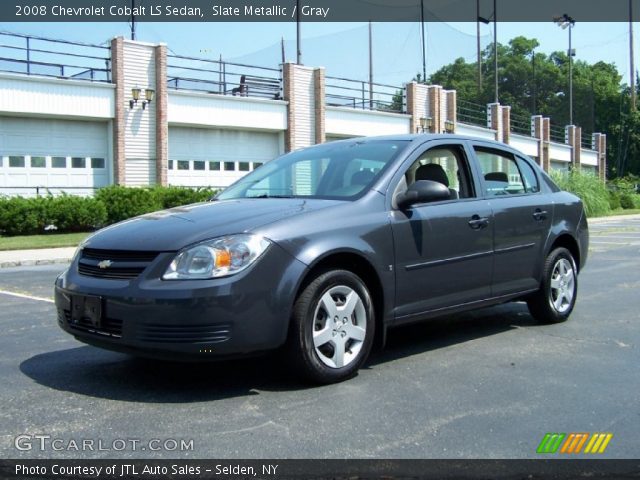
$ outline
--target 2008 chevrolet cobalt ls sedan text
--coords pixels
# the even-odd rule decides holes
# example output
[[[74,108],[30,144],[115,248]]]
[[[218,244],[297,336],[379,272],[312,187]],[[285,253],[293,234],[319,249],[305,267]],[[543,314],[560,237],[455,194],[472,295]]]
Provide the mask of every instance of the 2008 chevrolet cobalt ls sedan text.
[[[59,325],[79,340],[100,347],[141,355],[194,359],[243,354],[287,346],[303,371],[317,382],[335,382],[353,375],[367,358],[375,338],[382,339],[387,328],[439,315],[525,299],[534,318],[544,323],[567,320],[576,302],[578,272],[585,265],[588,243],[587,221],[579,198],[560,190],[532,160],[504,144],[450,135],[409,135],[405,136],[352,139],[313,147],[282,156],[254,171],[218,195],[213,201],[149,214],[108,227],[91,236],[79,248],[68,270],[56,280],[55,293]]]

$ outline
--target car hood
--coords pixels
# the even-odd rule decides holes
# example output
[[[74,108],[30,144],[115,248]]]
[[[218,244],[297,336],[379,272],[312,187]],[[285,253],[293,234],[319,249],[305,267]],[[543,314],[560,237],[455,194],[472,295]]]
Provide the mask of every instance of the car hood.
[[[103,249],[154,251],[176,251],[186,246],[209,239],[231,234],[249,232],[259,227],[311,211],[331,206],[341,202],[332,200],[305,199],[296,198],[292,199],[242,199],[208,202],[169,209],[140,216],[111,226],[101,230],[88,239],[84,247]]]

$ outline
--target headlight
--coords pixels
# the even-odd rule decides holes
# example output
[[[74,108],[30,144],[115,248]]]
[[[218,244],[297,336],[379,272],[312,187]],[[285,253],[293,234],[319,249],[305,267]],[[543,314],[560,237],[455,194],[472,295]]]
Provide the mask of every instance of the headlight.
[[[240,234],[211,240],[189,248],[181,252],[175,257],[162,277],[165,280],[188,279],[204,279],[222,277],[240,272],[248,267],[258,259],[270,244],[269,240],[257,235]]]

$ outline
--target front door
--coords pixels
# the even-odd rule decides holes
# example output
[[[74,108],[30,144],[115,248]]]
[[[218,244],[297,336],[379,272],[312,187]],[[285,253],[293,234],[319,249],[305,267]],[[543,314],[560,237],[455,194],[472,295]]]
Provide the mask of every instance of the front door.
[[[429,180],[438,181],[450,188],[451,200],[413,206],[404,210],[392,209],[391,218],[395,249],[396,291],[396,318],[398,322],[410,321],[424,313],[489,298],[491,291],[493,226],[491,209],[488,200],[477,198],[476,191],[464,146],[450,143],[435,146],[431,143],[424,151],[415,153],[415,158],[399,183],[399,189],[418,180]]]

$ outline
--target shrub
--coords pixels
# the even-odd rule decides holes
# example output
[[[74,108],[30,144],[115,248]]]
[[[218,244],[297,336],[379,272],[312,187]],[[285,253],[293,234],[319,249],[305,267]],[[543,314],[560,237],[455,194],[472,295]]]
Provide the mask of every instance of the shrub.
[[[5,197],[0,199],[0,232],[4,235],[24,235],[42,233],[46,224],[46,197],[39,197],[29,198],[15,197],[7,198]]]
[[[216,190],[208,188],[200,188],[194,189],[186,187],[170,186],[166,187],[154,187],[152,190],[157,199],[164,209],[195,203],[206,201],[216,193]]]
[[[587,216],[592,217],[606,215],[610,210],[610,199],[609,194],[604,184],[595,174],[575,170],[568,173],[564,172],[552,171],[551,175],[554,180],[562,189],[570,192],[580,197],[583,202]]]
[[[107,216],[107,223],[112,224],[136,216],[162,209],[162,205],[159,200],[157,195],[154,195],[152,189],[144,188],[136,188],[114,185],[99,189],[96,193],[95,198],[103,203],[106,208]]]
[[[609,190],[609,206],[611,210],[617,210],[621,208],[621,204],[620,195],[618,192]]]
[[[80,197],[65,195],[57,197],[48,197],[46,203],[46,218],[47,224],[51,224],[55,226],[58,232],[76,232],[93,230],[106,224],[107,220],[107,210],[104,203],[94,198],[88,197]]]
[[[637,194],[626,193],[626,192],[620,195],[620,204],[623,209],[634,209],[635,207],[634,196]]]

